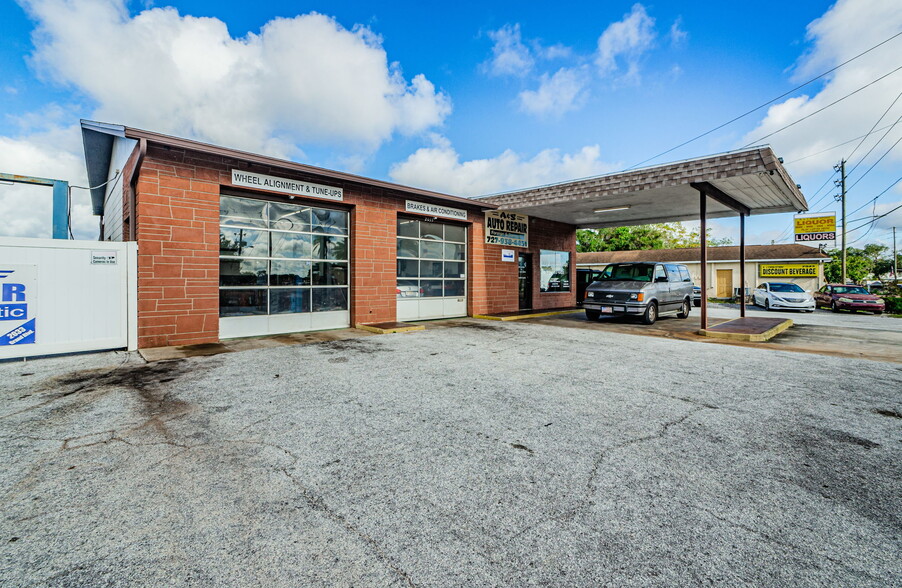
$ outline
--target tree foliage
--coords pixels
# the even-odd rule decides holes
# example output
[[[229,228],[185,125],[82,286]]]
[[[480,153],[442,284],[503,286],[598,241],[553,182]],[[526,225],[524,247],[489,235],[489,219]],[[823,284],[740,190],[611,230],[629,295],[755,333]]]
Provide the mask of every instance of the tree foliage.
[[[577,252],[610,251],[641,250],[671,248],[688,248],[700,246],[700,229],[689,230],[681,222],[609,228],[577,230]],[[713,246],[729,245],[732,241],[728,238],[712,238],[711,229],[707,229],[708,245]]]
[[[893,269],[892,254],[887,246],[876,244],[869,244],[860,249],[852,247],[847,247],[847,279],[860,284],[872,276],[877,279],[892,275]],[[842,279],[842,252],[840,248],[826,251],[833,259],[825,265],[825,278],[832,283],[840,283]],[[902,262],[902,256],[899,257]]]

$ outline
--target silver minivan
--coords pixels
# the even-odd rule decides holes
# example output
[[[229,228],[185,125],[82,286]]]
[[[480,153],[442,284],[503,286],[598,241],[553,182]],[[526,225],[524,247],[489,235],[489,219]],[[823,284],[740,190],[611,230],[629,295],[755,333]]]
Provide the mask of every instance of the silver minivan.
[[[611,264],[604,268],[593,283],[588,286],[583,302],[587,320],[596,320],[603,315],[621,315],[641,317],[643,324],[653,324],[659,317],[674,314],[679,318],[687,318],[690,311],[693,292],[693,285],[687,266],[680,264],[645,262]]]

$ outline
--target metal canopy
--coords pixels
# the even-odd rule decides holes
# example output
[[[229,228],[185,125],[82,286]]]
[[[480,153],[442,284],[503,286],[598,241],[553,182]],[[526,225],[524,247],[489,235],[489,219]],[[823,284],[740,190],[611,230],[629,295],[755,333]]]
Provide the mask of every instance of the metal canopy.
[[[711,199],[707,208],[707,218],[735,216],[739,212],[750,215],[807,211],[806,199],[768,145],[744,150],[731,152],[634,170],[489,196],[480,198],[503,209],[574,225],[580,228],[600,228],[699,219],[699,188],[704,186]],[[618,211],[600,209],[624,207]]]

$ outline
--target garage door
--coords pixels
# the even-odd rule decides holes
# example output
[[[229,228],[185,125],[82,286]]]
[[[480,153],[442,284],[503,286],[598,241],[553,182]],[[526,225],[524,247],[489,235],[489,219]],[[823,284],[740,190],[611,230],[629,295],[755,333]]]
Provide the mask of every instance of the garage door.
[[[348,212],[285,202],[273,202],[233,196],[222,196],[220,212],[220,261],[219,280],[220,338],[227,338],[349,327],[349,309]]]
[[[397,224],[397,321],[466,316],[466,269],[467,263],[466,240],[466,226],[437,222],[428,222],[423,220],[399,218]]]

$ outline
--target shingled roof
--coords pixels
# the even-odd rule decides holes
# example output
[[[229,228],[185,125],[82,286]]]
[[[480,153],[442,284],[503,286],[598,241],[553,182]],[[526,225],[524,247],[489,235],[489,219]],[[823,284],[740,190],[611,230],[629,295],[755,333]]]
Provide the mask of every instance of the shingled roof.
[[[576,265],[589,265],[610,263],[648,261],[663,262],[700,262],[701,248],[680,248],[670,249],[616,251],[576,253]],[[777,244],[773,245],[750,245],[746,247],[746,261],[781,260],[829,260],[830,256],[813,247],[797,244]],[[739,246],[734,246],[708,247],[708,261],[739,261]]]

